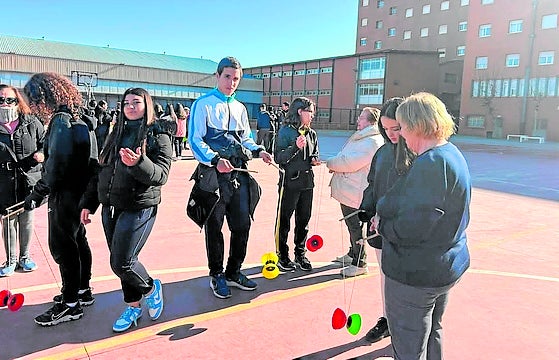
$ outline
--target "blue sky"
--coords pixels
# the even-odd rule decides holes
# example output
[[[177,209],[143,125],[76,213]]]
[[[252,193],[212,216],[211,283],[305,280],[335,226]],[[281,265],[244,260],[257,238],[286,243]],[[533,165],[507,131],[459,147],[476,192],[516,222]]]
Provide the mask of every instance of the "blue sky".
[[[351,54],[355,53],[355,43],[358,0],[173,0],[169,1],[161,0],[112,1],[104,0],[85,1],[73,0],[18,0],[10,2],[8,8],[3,4],[1,34],[48,40],[116,48],[191,57],[201,57],[217,61],[226,56],[236,56],[244,67],[273,64]]]

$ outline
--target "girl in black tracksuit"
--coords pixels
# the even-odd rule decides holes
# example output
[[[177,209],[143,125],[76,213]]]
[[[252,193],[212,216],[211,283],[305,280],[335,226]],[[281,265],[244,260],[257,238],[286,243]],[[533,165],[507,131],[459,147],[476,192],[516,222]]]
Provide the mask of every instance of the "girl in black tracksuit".
[[[290,106],[287,116],[286,123],[279,131],[274,153],[274,159],[285,172],[280,174],[279,190],[282,195],[279,200],[279,223],[276,229],[277,252],[279,257],[278,266],[281,271],[293,271],[298,266],[303,270],[308,271],[312,270],[312,265],[305,256],[306,250],[305,245],[312,208],[314,177],[312,166],[320,165],[317,134],[310,126],[314,113],[315,107],[313,102],[307,98],[301,97],[295,99]],[[287,240],[290,227],[290,219],[295,211],[294,249],[295,263],[290,260]]]

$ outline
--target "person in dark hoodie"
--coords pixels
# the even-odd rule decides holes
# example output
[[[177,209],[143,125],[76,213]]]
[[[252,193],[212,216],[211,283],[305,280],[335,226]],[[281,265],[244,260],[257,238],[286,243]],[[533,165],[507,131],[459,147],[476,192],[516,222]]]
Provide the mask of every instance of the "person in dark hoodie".
[[[56,73],[40,73],[32,76],[25,86],[24,91],[29,100],[31,110],[43,120],[47,129],[44,147],[45,160],[43,166],[42,175],[31,194],[26,197],[24,208],[30,210],[41,204],[48,195],[48,242],[51,253],[60,270],[62,281],[62,295],[55,296],[54,305],[45,312],[34,319],[36,323],[43,326],[55,325],[62,322],[80,319],[83,315],[82,305],[90,305],[94,302],[89,285],[92,261],[91,251],[87,241],[85,228],[80,222],[80,211],[78,204],[92,175],[97,167],[97,145],[94,133],[96,123],[95,118],[84,115],[83,102],[81,94],[68,78]]]
[[[33,186],[40,177],[41,164],[44,160],[44,155],[42,151],[44,136],[44,126],[31,112],[26,101],[17,88],[0,83],[0,213],[7,214],[7,208],[12,207],[12,212],[18,208],[13,206],[19,204],[31,191]],[[0,267],[0,277],[12,275],[17,267],[25,272],[33,271],[38,268],[30,256],[29,251],[33,231],[34,211],[24,211],[17,215],[10,216],[2,220],[3,236],[7,259],[6,263]],[[19,240],[19,261],[16,245]]]
[[[386,143],[379,148],[373,157],[367,179],[368,185],[364,191],[362,201],[359,209],[363,211],[357,214],[362,223],[370,223],[376,214],[376,203],[394,184],[400,177],[406,173],[411,165],[414,156],[407,147],[405,141],[400,135],[400,125],[395,119],[396,110],[404,98],[395,97],[386,101],[383,105],[380,112],[380,122],[379,131]],[[378,320],[374,327],[369,330],[365,338],[369,342],[374,343],[390,335],[385,312],[385,305],[384,288],[385,276],[381,268],[380,273],[382,311],[383,315]],[[381,260],[382,250],[382,239],[380,235],[369,240],[369,244],[375,249],[379,269],[382,264]],[[369,229],[368,235],[372,235],[377,231]]]
[[[164,121],[156,121],[152,99],[147,91],[141,88],[129,88],[124,94],[119,118],[108,138],[100,155],[100,170],[97,176],[92,178],[81,204],[81,223],[86,224],[91,223],[90,216],[102,203],[101,217],[104,231],[110,252],[110,264],[113,271],[120,279],[126,308],[113,325],[113,331],[122,332],[137,324],[138,319],[142,316],[141,299],[145,300],[151,320],[159,319],[163,309],[163,295],[161,281],[150,276],[138,257],[152,230],[161,200],[161,188],[168,180],[172,155],[172,136]]]

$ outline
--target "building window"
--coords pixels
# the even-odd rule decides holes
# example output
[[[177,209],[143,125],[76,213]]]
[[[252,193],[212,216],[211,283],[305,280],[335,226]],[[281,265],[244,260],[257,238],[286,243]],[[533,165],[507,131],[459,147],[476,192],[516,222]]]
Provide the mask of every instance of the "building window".
[[[465,46],[457,46],[456,53],[457,56],[464,56],[465,54]]]
[[[544,51],[539,53],[538,61],[538,65],[552,65],[554,62],[554,51]]]
[[[383,26],[383,21],[381,20],[377,20],[379,21],[376,21],[375,25],[376,29],[381,29]]]
[[[383,8],[384,6],[384,0],[377,0],[377,8]]]
[[[359,93],[359,97],[358,100],[359,104],[382,104],[383,100],[384,90],[384,84],[380,83],[381,84],[360,84],[358,89]]]
[[[385,72],[385,57],[377,57],[379,58],[365,59],[360,61],[359,68],[359,79],[363,80],[370,79],[380,79],[384,78]]]
[[[510,83],[509,79],[503,79],[502,82],[501,96],[503,97],[507,97],[509,96],[509,92],[510,86],[509,88]]]
[[[522,31],[523,24],[523,20],[511,20],[509,23],[509,32],[510,34],[517,33],[521,33]]]
[[[557,28],[557,14],[551,14],[549,15],[544,15],[542,18],[542,29],[546,29]]]
[[[319,69],[317,68],[311,68],[313,69],[308,69],[306,70],[306,74],[310,75],[315,74],[319,74]]]
[[[440,6],[440,10],[442,11],[449,10],[449,1],[442,1]]]
[[[518,79],[512,79],[510,82],[510,95],[511,97],[515,97],[518,96]]]
[[[554,96],[556,95],[557,83],[557,79],[556,77],[552,77],[548,79],[547,97],[548,96]]]
[[[479,36],[480,38],[484,37],[488,37],[491,36],[491,24],[485,24],[479,26]]]
[[[299,69],[301,70],[295,70],[294,72],[294,76],[300,76],[305,74],[305,70],[303,69]]]
[[[437,49],[439,56],[439,58],[442,58],[446,57],[446,48],[440,48],[438,49]]]
[[[481,0],[481,4],[484,5],[493,4],[494,2],[494,0]]]
[[[292,74],[292,71],[284,71],[283,74],[283,76],[292,76],[293,72]]]
[[[404,31],[403,35],[403,39],[406,40],[412,39],[411,38],[412,33],[411,30],[407,30],[405,31]]]
[[[518,54],[508,54],[506,57],[506,67],[518,67],[519,65],[519,61],[520,55]]]
[[[270,73],[263,73],[262,76],[262,78],[269,78],[270,77]]]
[[[430,5],[428,4],[429,5],[424,5],[422,8],[422,14],[429,14],[430,12]]]
[[[483,128],[485,127],[484,122],[485,122],[485,118],[482,116],[474,115],[472,116],[468,116],[467,119],[467,126],[471,128]]]
[[[374,49],[376,49],[377,50],[382,48],[382,41],[378,40],[374,42]]]
[[[468,6],[469,4],[469,0],[461,0],[461,6]]]
[[[368,18],[365,18],[361,19],[361,27],[366,27],[368,24]]]
[[[280,72],[276,72],[272,73],[272,77],[275,78],[275,77],[279,77],[283,76],[281,74],[281,70]]]
[[[479,81],[473,81],[472,84],[472,89],[471,96],[474,97],[474,98],[479,96]]]
[[[365,7],[369,5],[369,0],[362,0],[362,6]]]
[[[262,74],[253,74],[253,75],[256,79],[260,79],[262,76]]]
[[[318,95],[320,96],[329,95],[331,94],[331,90],[319,90],[319,91]]]
[[[389,11],[389,15],[393,15],[397,14],[397,7],[390,7]]]
[[[445,83],[454,84],[458,83],[457,82],[457,75],[453,73],[445,73],[444,80]]]
[[[320,68],[320,73],[332,73],[332,69],[333,71],[332,67],[322,67],[324,68]]]
[[[413,16],[413,8],[409,8],[405,10],[405,17],[408,18]]]
[[[429,29],[427,28],[421,28],[420,31],[420,36],[423,37],[427,37],[429,33]]]
[[[487,69],[488,65],[488,57],[484,56],[480,57],[476,57],[476,61],[475,66],[476,69]]]
[[[367,38],[361,38],[360,41],[360,46],[366,46],[367,42]]]
[[[448,30],[448,29],[447,25],[440,25],[439,28],[439,34],[447,34]]]
[[[467,31],[467,21],[462,21],[464,22],[459,22],[458,31],[462,32]]]
[[[396,28],[389,28],[388,31],[388,36],[391,37],[396,35]]]

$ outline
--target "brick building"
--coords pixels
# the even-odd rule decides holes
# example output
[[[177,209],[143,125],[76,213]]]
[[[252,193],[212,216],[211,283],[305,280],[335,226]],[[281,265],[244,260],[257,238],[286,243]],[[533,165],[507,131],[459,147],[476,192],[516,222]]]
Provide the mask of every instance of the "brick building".
[[[464,59],[461,111],[460,133],[471,135],[505,138],[511,134],[541,137],[553,141],[559,141],[559,65],[555,58],[557,51],[559,1],[551,0],[513,1],[497,0],[471,0],[466,46],[468,50]]]

